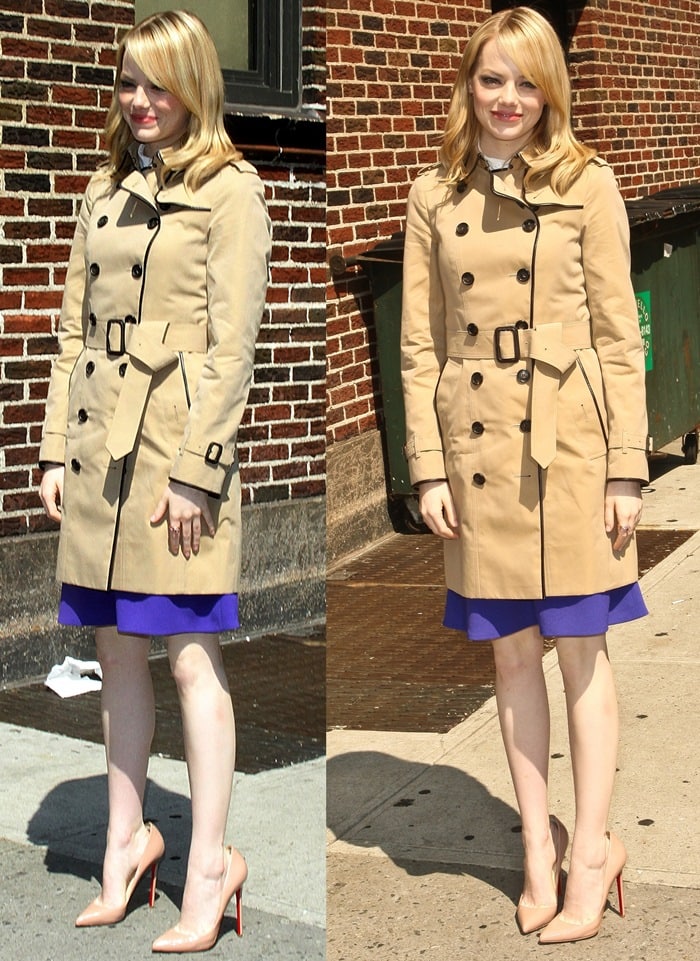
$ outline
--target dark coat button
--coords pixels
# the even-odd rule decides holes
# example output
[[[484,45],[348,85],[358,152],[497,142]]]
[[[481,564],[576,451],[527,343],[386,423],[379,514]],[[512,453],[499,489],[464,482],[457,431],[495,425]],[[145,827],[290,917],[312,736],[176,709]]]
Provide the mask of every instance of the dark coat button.
[[[483,423],[476,421],[471,424],[472,431],[475,435],[479,435],[483,434],[485,429]]]
[[[108,218],[106,215],[102,215],[98,220],[97,223],[97,227],[100,228],[104,227],[108,222]]]
[[[100,274],[100,269],[99,264],[95,263],[90,263],[89,271],[92,277],[96,277]]]
[[[474,483],[475,484],[480,487],[484,486],[486,479],[484,475],[480,473],[475,473],[472,478]]]
[[[466,182],[462,180],[457,184],[456,188],[457,192],[461,194],[465,192],[467,188]]]
[[[524,284],[528,282],[530,278],[530,271],[525,268],[522,268],[517,271],[516,277],[519,283]]]
[[[86,365],[86,376],[89,377],[92,375],[95,369],[95,365],[93,361],[89,361]]]
[[[131,324],[136,323],[136,318],[134,315],[128,314],[130,315],[126,315],[124,319],[125,323],[127,323]]]
[[[474,275],[470,272],[464,272],[461,277],[461,281],[463,285],[468,286],[473,285],[474,281]]]
[[[143,272],[143,267],[139,264],[135,264],[132,268],[131,273],[133,278],[137,279],[141,277]]]
[[[88,413],[86,409],[82,408],[78,412],[78,421],[81,423],[85,423],[88,419]]]
[[[521,330],[529,329],[528,328],[529,326],[526,320],[518,320],[515,325],[516,329]]]
[[[89,317],[89,322],[91,326],[95,326],[97,322],[97,319],[95,314],[90,312]]]
[[[125,377],[127,371],[128,365],[127,363],[123,363],[119,365],[119,376],[121,377]]]
[[[471,385],[476,388],[480,386],[483,382],[483,374],[480,372],[474,372],[471,376]]]
[[[76,458],[71,458],[71,468],[75,473],[79,473],[81,469],[80,461]]]
[[[525,419],[520,422],[519,428],[520,427],[521,432],[526,433],[531,431],[531,419]]]
[[[523,222],[522,227],[524,231],[529,233],[536,229],[537,224],[535,220],[531,219],[528,219]]]
[[[519,383],[524,384],[529,382],[531,376],[529,370],[525,369],[522,369],[517,372],[516,378]]]
[[[469,230],[469,225],[465,222],[460,222],[457,226],[455,231],[457,236],[463,236],[467,234]]]
[[[147,223],[148,230],[152,230],[159,226],[160,221],[158,217],[154,216],[149,219]]]
[[[475,336],[478,334],[479,330],[478,326],[474,322],[467,324],[467,333],[471,336]]]

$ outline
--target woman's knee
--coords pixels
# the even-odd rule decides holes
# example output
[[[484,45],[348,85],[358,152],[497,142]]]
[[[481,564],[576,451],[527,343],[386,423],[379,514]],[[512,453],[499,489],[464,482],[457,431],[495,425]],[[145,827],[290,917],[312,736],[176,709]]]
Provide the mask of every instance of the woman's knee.
[[[221,661],[218,646],[213,647],[209,644],[203,644],[196,641],[183,642],[181,638],[178,642],[170,642],[168,646],[168,654],[172,676],[180,693],[186,692],[195,688],[200,685],[204,685],[217,678],[219,673],[218,665]]]
[[[543,640],[536,627],[493,640],[492,646],[497,677],[506,680],[523,676],[532,672],[542,670]]]

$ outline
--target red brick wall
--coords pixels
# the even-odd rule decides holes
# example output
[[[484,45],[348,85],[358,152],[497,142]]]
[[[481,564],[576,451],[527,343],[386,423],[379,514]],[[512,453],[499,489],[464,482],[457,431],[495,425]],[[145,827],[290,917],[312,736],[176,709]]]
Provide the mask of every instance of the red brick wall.
[[[614,167],[624,196],[631,198],[698,180],[700,168],[700,6],[696,0],[669,0],[663,4],[639,0],[592,0],[584,7],[569,51],[575,90],[574,107],[580,137],[595,146]]]
[[[115,48],[121,29],[133,23],[133,0],[105,3],[71,0],[0,0],[0,371],[0,535],[20,534],[52,527],[43,517],[36,490],[38,475],[36,462],[66,263],[80,199],[88,177],[100,159],[100,135],[111,94]],[[323,490],[324,463],[323,266],[325,254],[323,169],[318,160],[305,164],[259,165],[275,227],[272,281],[249,410],[241,432],[241,471],[247,500],[270,501],[317,494]],[[304,103],[323,104],[323,60],[316,47],[323,35],[323,10],[317,1],[303,3]]]
[[[327,53],[329,98],[327,223],[329,254],[348,257],[403,228],[407,191],[419,168],[436,161],[435,142],[467,36],[488,8],[486,3],[452,4],[406,0],[369,0],[363,13],[352,0],[329,0],[327,19]],[[329,445],[376,427],[380,416],[372,324],[372,305],[368,282],[358,269],[332,279],[327,290],[327,437]]]
[[[417,169],[436,160],[435,141],[467,36],[492,8],[488,0],[453,5],[427,0],[370,0],[361,6],[348,0],[329,0],[327,50],[330,104],[327,213],[329,257],[340,254],[347,258],[403,228],[406,195]],[[641,0],[592,0],[574,5],[580,14],[570,49],[577,133],[612,162],[625,195],[630,198],[697,179],[700,166],[700,94],[698,88],[700,16],[697,0],[670,0],[662,5]],[[329,445],[377,427],[381,419],[381,397],[377,380],[371,297],[368,283],[361,271],[355,268],[331,278],[328,286],[327,439]]]

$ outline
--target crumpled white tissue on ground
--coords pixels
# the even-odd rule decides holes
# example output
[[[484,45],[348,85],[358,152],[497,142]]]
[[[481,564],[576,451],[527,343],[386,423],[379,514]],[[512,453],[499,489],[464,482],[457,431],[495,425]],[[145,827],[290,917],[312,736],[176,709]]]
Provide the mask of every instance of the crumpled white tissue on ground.
[[[62,664],[53,666],[45,681],[45,685],[63,698],[69,697],[92,691],[100,691],[102,684],[101,679],[102,675],[101,668],[97,661],[83,661],[66,655]],[[97,675],[97,679],[88,675]]]

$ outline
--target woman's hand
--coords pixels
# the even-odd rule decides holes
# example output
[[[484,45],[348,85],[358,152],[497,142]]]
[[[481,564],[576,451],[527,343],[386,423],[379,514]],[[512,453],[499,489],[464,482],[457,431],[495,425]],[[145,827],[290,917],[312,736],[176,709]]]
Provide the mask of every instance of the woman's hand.
[[[458,539],[458,521],[456,509],[449,485],[446,480],[424,482],[419,485],[419,509],[424,521],[433,533],[445,539]]]
[[[631,480],[609,480],[606,486],[605,504],[604,511],[606,532],[612,536],[616,530],[613,542],[613,551],[620,551],[631,539],[641,516],[642,508],[641,486],[639,481]]]
[[[170,480],[150,520],[153,525],[160,523],[167,514],[168,522],[168,549],[176,556],[181,548],[184,557],[188,559],[193,552],[195,556],[199,552],[203,520],[211,537],[215,536],[215,526],[211,513],[206,492]]]
[[[49,467],[44,471],[40,485],[39,494],[47,516],[54,521],[61,522],[61,505],[63,497],[63,492],[65,469],[63,465],[57,464]]]

